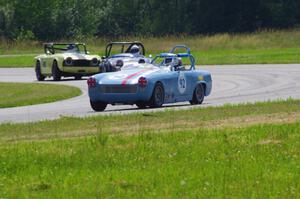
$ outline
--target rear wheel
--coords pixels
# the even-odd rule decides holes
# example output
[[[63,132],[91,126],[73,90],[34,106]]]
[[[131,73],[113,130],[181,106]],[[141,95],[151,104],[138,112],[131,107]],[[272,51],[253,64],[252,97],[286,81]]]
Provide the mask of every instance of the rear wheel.
[[[152,108],[158,108],[162,106],[164,102],[164,89],[162,84],[160,83],[156,83],[155,87],[154,88],[152,96],[150,100],[149,106]]]
[[[56,81],[60,81],[61,79],[61,73],[58,67],[57,61],[54,61],[52,67],[52,72],[53,80]]]
[[[201,104],[202,104],[202,103],[204,99],[205,94],[204,89],[202,84],[198,84],[194,91],[193,98],[190,102],[192,105]]]
[[[104,111],[107,106],[107,103],[106,103],[99,101],[95,101],[97,102],[90,101],[90,104],[93,110],[97,112],[101,112]]]
[[[45,77],[43,74],[42,76],[41,69],[40,61],[38,61],[37,60],[35,69],[36,75],[36,77],[38,81],[44,81]]]

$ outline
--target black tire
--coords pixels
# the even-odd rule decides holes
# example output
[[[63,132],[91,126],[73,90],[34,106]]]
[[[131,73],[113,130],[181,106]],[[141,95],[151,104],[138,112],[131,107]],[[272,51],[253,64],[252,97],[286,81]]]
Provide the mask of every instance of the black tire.
[[[36,76],[37,80],[40,81],[44,81],[45,77],[43,74],[42,76],[41,69],[40,61],[37,61],[36,64],[35,68]]]
[[[60,81],[61,79],[61,73],[58,67],[57,62],[58,61],[54,61],[52,67],[52,76],[54,81]]]
[[[136,105],[139,109],[143,109],[147,108],[147,103],[145,102],[137,102]]]
[[[75,76],[75,80],[81,80],[82,76],[80,75],[75,75],[74,78]]]
[[[104,111],[107,106],[107,103],[106,103],[99,101],[96,102],[90,101],[90,104],[93,110],[97,112],[101,112]]]
[[[105,73],[107,71],[105,65],[105,63],[101,63],[99,67],[100,67],[99,72],[101,73]]]
[[[164,89],[162,84],[160,83],[156,83],[155,87],[154,87],[153,91],[149,104],[150,108],[158,108],[162,106],[164,102]]]
[[[194,105],[201,104],[202,104],[203,100],[204,100],[205,92],[202,84],[198,84],[195,89],[193,94],[193,98],[190,102],[190,104]]]

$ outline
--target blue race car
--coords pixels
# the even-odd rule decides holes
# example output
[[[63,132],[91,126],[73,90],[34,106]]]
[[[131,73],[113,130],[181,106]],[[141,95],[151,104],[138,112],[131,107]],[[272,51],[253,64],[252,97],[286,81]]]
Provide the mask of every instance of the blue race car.
[[[105,54],[102,58],[103,61],[100,64],[100,71],[103,72],[113,72],[120,71],[121,68],[129,62],[151,63],[150,59],[145,57],[145,48],[143,44],[140,42],[136,41],[134,42],[113,42],[109,43],[106,47]]]
[[[108,103],[114,105],[118,104],[128,104],[132,105],[136,104],[138,108],[145,108],[147,107],[156,108],[160,107],[164,104],[188,101],[192,104],[201,104],[206,96],[210,95],[212,88],[212,81],[211,74],[207,71],[195,69],[195,60],[188,47],[183,45],[174,47],[169,53],[163,53],[156,56],[151,63],[139,63],[135,62],[129,63],[123,66],[120,71],[109,73],[102,73],[92,76],[87,80],[90,103],[93,110],[98,111],[104,111]],[[175,53],[175,51],[184,49],[184,53]]]

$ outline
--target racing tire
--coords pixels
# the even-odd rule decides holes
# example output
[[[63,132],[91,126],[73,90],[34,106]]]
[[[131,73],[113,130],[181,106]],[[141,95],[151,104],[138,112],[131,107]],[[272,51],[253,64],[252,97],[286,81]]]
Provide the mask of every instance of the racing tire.
[[[60,81],[61,79],[61,73],[58,67],[57,61],[54,61],[52,67],[52,76],[54,81]]]
[[[74,76],[75,80],[81,80],[82,76],[80,75],[76,75]]]
[[[198,84],[195,89],[193,94],[193,98],[190,102],[191,106],[192,105],[202,104],[203,100],[204,100],[205,92],[202,84]]]
[[[90,104],[93,110],[97,112],[101,112],[105,110],[107,106],[107,103],[105,103],[101,101],[95,101],[97,102],[90,101]]]
[[[35,68],[36,76],[37,80],[40,81],[44,81],[45,77],[43,74],[42,76],[41,69],[40,61],[37,61],[36,64]]]
[[[164,103],[164,89],[162,84],[160,83],[156,83],[154,88],[153,91],[149,104],[150,108],[157,108],[161,107]]]
[[[143,102],[140,102],[136,103],[136,105],[139,109],[143,109],[147,108],[147,103]]]
[[[112,66],[112,64],[110,62],[106,62],[105,65],[105,71],[108,72],[116,72],[116,67]]]
[[[105,73],[107,71],[105,65],[106,64],[101,64],[99,70],[100,73]]]

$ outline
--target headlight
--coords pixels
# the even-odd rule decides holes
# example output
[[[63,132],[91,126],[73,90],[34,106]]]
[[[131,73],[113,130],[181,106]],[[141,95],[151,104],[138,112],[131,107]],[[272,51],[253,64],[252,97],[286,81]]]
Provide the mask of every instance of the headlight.
[[[91,61],[91,65],[94,66],[98,66],[99,64],[99,60],[97,58],[93,58]]]
[[[73,61],[71,57],[69,57],[65,60],[65,64],[68,66],[69,66],[73,65]]]
[[[116,65],[118,67],[123,67],[124,63],[122,60],[117,60]]]

